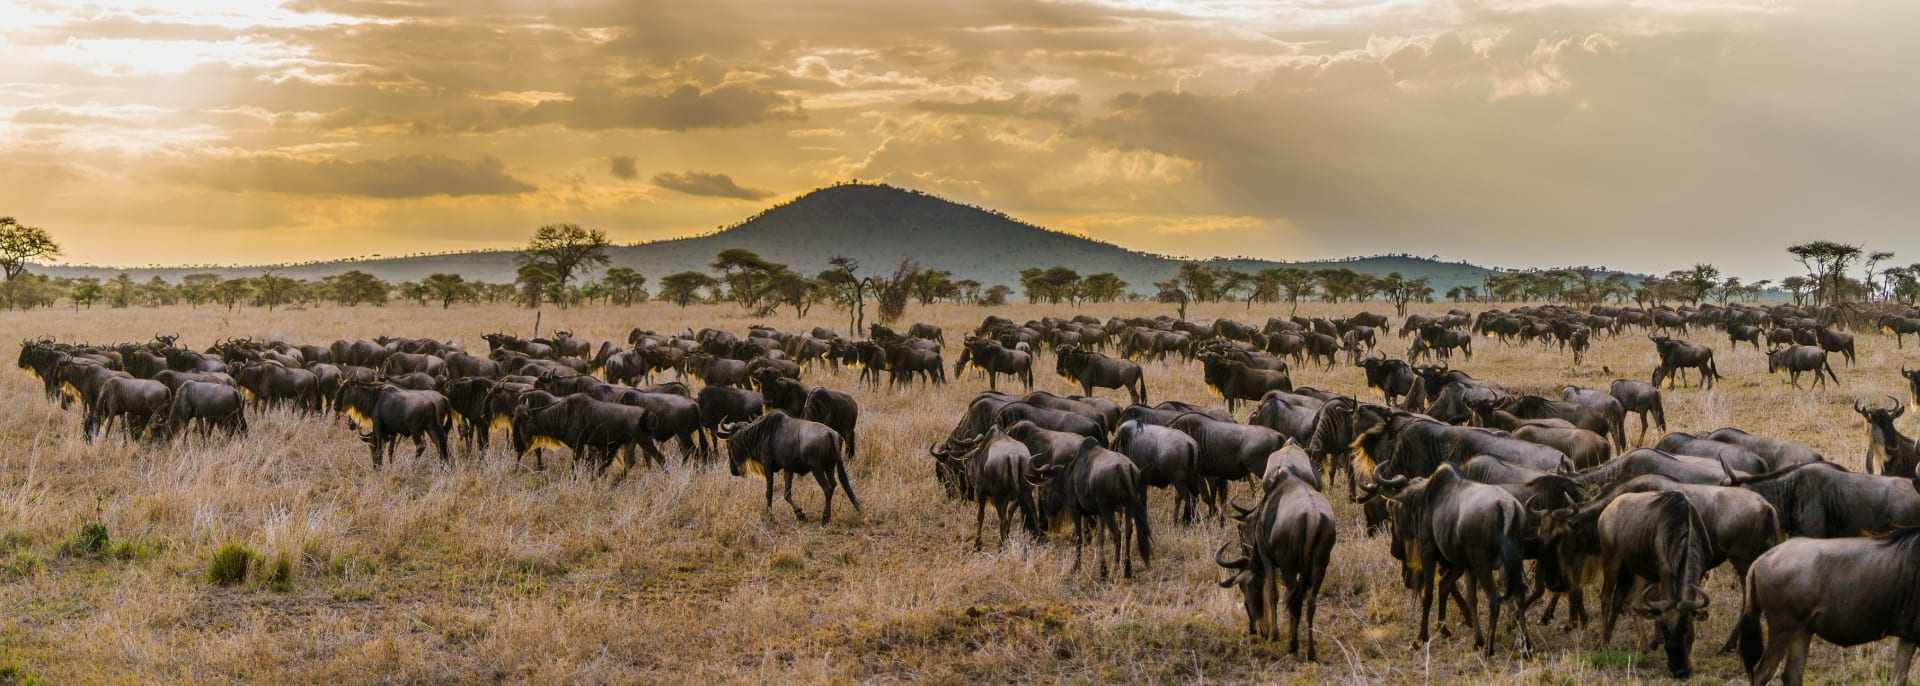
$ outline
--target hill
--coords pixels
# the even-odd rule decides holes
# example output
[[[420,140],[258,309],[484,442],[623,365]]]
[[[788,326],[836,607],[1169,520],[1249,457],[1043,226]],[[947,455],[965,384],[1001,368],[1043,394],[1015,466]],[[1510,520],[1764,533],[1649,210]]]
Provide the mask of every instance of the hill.
[[[994,211],[956,203],[920,192],[883,185],[847,184],[821,189],[768,209],[736,225],[711,234],[616,247],[610,250],[611,265],[635,268],[654,282],[666,274],[687,270],[705,271],[717,251],[744,247],[805,274],[818,273],[837,254],[858,259],[864,272],[890,271],[903,257],[987,284],[1017,285],[1020,268],[1065,265],[1085,274],[1113,271],[1139,292],[1172,275],[1179,261],[1025,223]],[[278,275],[311,280],[356,268],[392,282],[416,280],[435,272],[458,273],[473,281],[511,282],[515,269],[512,250],[302,264],[280,268]],[[1439,293],[1454,285],[1478,285],[1491,271],[1477,266],[1406,256],[1388,256],[1293,264],[1305,268],[1340,267],[1381,275],[1396,271],[1410,278],[1426,276]],[[261,266],[209,269],[166,268],[125,270],[138,281],[157,275],[177,282],[185,273],[214,272],[229,277],[259,275]],[[109,268],[54,266],[34,269],[50,275],[111,277],[123,270]],[[1246,271],[1289,265],[1281,262],[1244,258],[1224,258],[1209,261]]]

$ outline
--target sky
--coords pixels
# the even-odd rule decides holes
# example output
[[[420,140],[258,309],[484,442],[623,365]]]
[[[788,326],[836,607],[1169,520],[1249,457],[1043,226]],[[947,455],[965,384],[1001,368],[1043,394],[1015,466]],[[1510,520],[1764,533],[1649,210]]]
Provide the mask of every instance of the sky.
[[[1920,3],[1909,0],[1102,0],[660,0],[307,0],[256,2],[6,0],[0,17],[0,213],[49,230],[74,264],[247,264],[519,246],[538,224],[574,221],[628,243],[708,231],[820,186],[853,179],[907,186],[1132,248],[1174,255],[1304,259],[1405,252],[1507,267],[1596,266],[1655,273],[1708,261],[1750,280],[1798,273],[1784,247],[1819,238],[1896,252],[1894,263],[1920,262],[1920,87]]]

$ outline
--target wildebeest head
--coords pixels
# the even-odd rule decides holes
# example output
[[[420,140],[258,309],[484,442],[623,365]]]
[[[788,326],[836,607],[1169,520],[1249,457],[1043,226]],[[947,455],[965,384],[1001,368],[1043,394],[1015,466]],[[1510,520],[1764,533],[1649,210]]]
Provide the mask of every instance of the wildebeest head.
[[[1265,598],[1267,584],[1261,567],[1253,563],[1254,548],[1243,541],[1229,541],[1221,546],[1216,552],[1214,560],[1218,566],[1231,571],[1229,576],[1218,583],[1221,588],[1239,588],[1243,598],[1243,606],[1248,618],[1249,635],[1259,635],[1264,627],[1270,626],[1274,619],[1266,615],[1271,606]],[[1225,558],[1229,548],[1239,547],[1239,559],[1230,560]]]
[[[1910,404],[1920,408],[1920,370],[1909,370],[1903,365],[1900,371],[1901,375],[1908,380],[1910,387]]]

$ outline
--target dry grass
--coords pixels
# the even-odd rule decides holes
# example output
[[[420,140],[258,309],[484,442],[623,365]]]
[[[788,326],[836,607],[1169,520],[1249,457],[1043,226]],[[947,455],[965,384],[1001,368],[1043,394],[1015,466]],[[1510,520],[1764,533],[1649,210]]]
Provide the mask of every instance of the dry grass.
[[[275,413],[255,418],[245,438],[156,448],[80,441],[78,415],[48,405],[28,373],[10,368],[0,380],[0,560],[0,666],[56,683],[97,682],[808,682],[1392,682],[1582,683],[1666,681],[1659,659],[1633,646],[1642,630],[1631,622],[1610,649],[1598,646],[1597,631],[1535,631],[1545,648],[1529,661],[1505,648],[1489,662],[1472,653],[1465,630],[1421,648],[1411,644],[1417,611],[1381,541],[1363,538],[1355,508],[1337,501],[1343,528],[1320,613],[1321,664],[1302,664],[1274,645],[1247,639],[1237,597],[1217,588],[1210,554],[1226,530],[1169,526],[1170,496],[1153,494],[1157,559],[1138,579],[1108,582],[1069,573],[1071,547],[1017,541],[1003,553],[970,553],[972,507],[943,499],[923,447],[946,430],[985,379],[970,374],[943,388],[895,391],[857,386],[853,373],[817,372],[808,381],[853,391],[863,407],[862,452],[851,479],[867,511],[846,511],[829,526],[796,523],[783,506],[763,513],[759,482],[727,476],[723,467],[679,466],[637,473],[616,486],[572,477],[564,461],[536,473],[503,452],[461,457],[449,468],[430,458],[372,472],[365,448],[340,424]],[[440,309],[400,305],[375,309],[227,313],[216,309],[45,311],[0,314],[10,333],[104,342],[175,331],[197,346],[222,335],[316,341],[390,334],[449,337],[478,348],[482,331],[531,331],[531,313],[504,307]],[[1733,353],[1713,339],[1726,382],[1710,393],[1688,388],[1667,394],[1673,429],[1698,430],[1727,425],[1807,442],[1856,468],[1864,447],[1850,400],[1898,394],[1900,356],[1887,337],[1863,333],[1860,365],[1842,368],[1840,390],[1792,393],[1753,350]],[[1477,343],[1480,356],[1456,366],[1523,390],[1554,392],[1565,382],[1603,388],[1617,374],[1643,378],[1651,366],[1651,345],[1636,335],[1601,342],[1581,369],[1562,354]],[[738,331],[757,321],[791,329],[801,323],[787,317],[750,319],[730,307],[548,310],[546,326],[621,341],[632,325],[666,331],[711,325]],[[1712,654],[1740,606],[1724,570],[1709,583],[1714,602],[1695,654],[1701,681],[1740,677],[1737,659]],[[1883,679],[1891,645],[1815,649],[1813,672],[1840,682]],[[1211,402],[1193,364],[1148,364],[1152,397]],[[221,587],[208,582],[209,562],[223,545],[242,545],[256,553],[245,583]],[[1297,370],[1296,382],[1366,396],[1357,369]],[[908,311],[954,333],[970,328],[989,310],[944,305]],[[1196,306],[1193,316],[1261,321],[1271,312]],[[1069,312],[1067,308],[1016,306],[990,312],[1019,319]],[[1096,316],[1160,311],[1157,305],[1084,307]],[[1042,389],[1070,392],[1043,355]],[[817,514],[820,492],[807,482],[797,500]],[[820,309],[806,324],[845,325]],[[106,528],[104,551],[92,550],[95,523]]]

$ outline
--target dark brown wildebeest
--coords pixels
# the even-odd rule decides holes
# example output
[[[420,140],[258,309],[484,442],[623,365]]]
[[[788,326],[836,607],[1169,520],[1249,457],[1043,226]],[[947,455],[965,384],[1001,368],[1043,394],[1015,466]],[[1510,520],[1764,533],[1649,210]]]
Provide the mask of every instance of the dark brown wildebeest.
[[[1667,435],[1655,446],[1656,450],[1676,455],[1699,457],[1717,461],[1739,471],[1755,474],[1764,473],[1776,468],[1755,452],[1738,445],[1700,438],[1691,434],[1676,432]]]
[[[318,377],[311,371],[300,368],[289,368],[275,362],[256,362],[243,364],[233,368],[233,374],[236,384],[250,393],[257,406],[290,404],[304,412],[319,411],[321,404],[317,397]]]
[[[1255,507],[1240,514],[1239,546],[1242,556],[1236,560],[1224,559],[1223,554],[1237,542],[1226,543],[1215,554],[1215,564],[1235,572],[1219,585],[1224,588],[1240,587],[1250,635],[1279,639],[1277,620],[1280,584],[1286,585],[1286,604],[1290,620],[1289,652],[1297,655],[1300,639],[1300,620],[1303,613],[1306,619],[1308,661],[1318,660],[1313,630],[1318,598],[1337,537],[1332,507],[1318,491],[1283,472],[1263,480],[1263,497]]]
[[[1222,518],[1231,480],[1257,477],[1264,469],[1268,456],[1286,445],[1286,436],[1267,428],[1220,421],[1201,414],[1186,414],[1173,420],[1168,426],[1192,437],[1198,446],[1198,465],[1207,485],[1201,497],[1209,506],[1210,517]]]
[[[947,381],[942,356],[938,350],[920,348],[904,343],[882,345],[885,361],[883,369],[889,372],[889,385],[910,385],[917,376],[922,383],[942,385]]]
[[[1139,470],[1142,485],[1148,487],[1172,488],[1175,493],[1174,516],[1177,521],[1190,525],[1197,520],[1196,498],[1205,489],[1198,463],[1198,445],[1189,435],[1169,427],[1147,424],[1136,420],[1122,423],[1114,434],[1113,450],[1131,459]]]
[[[1215,354],[1201,355],[1203,367],[1203,377],[1210,390],[1226,400],[1229,414],[1235,412],[1240,401],[1258,402],[1271,391],[1291,392],[1294,388],[1289,374],[1286,370],[1277,371],[1253,368],[1238,360],[1227,359]]]
[[[451,462],[446,438],[452,427],[453,413],[448,398],[435,391],[406,390],[390,384],[356,382],[341,386],[334,401],[335,406],[352,421],[369,425],[370,432],[362,437],[371,447],[373,465],[376,470],[382,465],[384,447],[386,457],[390,458],[399,437],[411,437],[416,445],[415,460],[423,455],[429,438],[444,462]]]
[[[907,336],[933,341],[944,346],[944,334],[942,328],[932,324],[917,322],[909,326]]]
[[[765,507],[770,510],[773,497],[775,474],[785,473],[784,496],[798,521],[806,521],[806,515],[792,499],[793,478],[812,474],[823,491],[822,525],[830,524],[835,478],[856,511],[861,511],[841,456],[840,435],[825,425],[792,417],[781,411],[776,410],[750,422],[736,422],[720,426],[715,435],[727,441],[730,472],[736,476],[765,477]]]
[[[1617,483],[1648,474],[1657,474],[1676,481],[1698,484],[1718,484],[1724,481],[1727,467],[1710,458],[1676,455],[1653,449],[1637,449],[1618,456],[1604,464],[1572,475],[1575,482],[1587,489],[1606,489]]]
[[[709,385],[701,389],[696,398],[702,423],[708,432],[713,433],[723,424],[749,421],[762,416],[765,410],[764,396],[758,392],[734,387]]]
[[[715,356],[705,351],[689,354],[686,359],[687,372],[708,386],[727,386],[743,388],[748,386],[749,380],[747,364],[743,361]]]
[[[618,453],[624,468],[631,469],[634,464],[633,453],[636,445],[654,465],[664,464],[664,460],[653,440],[658,419],[643,408],[598,400],[585,393],[577,393],[541,405],[523,404],[515,408],[511,421],[511,437],[517,457],[534,448],[566,448],[571,451],[576,466],[589,465],[597,475],[604,474]],[[544,456],[538,456],[537,468],[544,469]]]
[[[1410,393],[1414,384],[1419,378],[1408,363],[1402,360],[1390,359],[1383,355],[1359,360],[1356,364],[1364,370],[1368,388],[1380,389],[1383,394],[1383,402],[1390,405],[1395,404],[1397,399]]]
[[[1640,422],[1640,431],[1634,445],[1643,445],[1648,426],[1650,414],[1658,431],[1665,432],[1669,429],[1665,423],[1663,402],[1659,389],[1655,385],[1628,379],[1619,379],[1612,383],[1609,394],[1618,400],[1623,410],[1638,415]],[[1624,419],[1622,425],[1624,434]]]
[[[1010,533],[1011,524],[1010,507],[1017,510],[1030,534],[1040,536],[1039,521],[1026,475],[1030,472],[1032,457],[1026,446],[997,427],[964,446],[966,451],[959,453],[943,453],[934,445],[928,449],[937,459],[948,459],[960,462],[968,473],[969,497],[977,505],[974,550],[979,552],[983,548],[982,535],[986,510],[990,504],[995,509],[999,528],[999,548],[1003,550]]]
[[[1702,519],[1710,538],[1705,569],[1709,572],[1724,563],[1730,565],[1738,583],[1744,586],[1748,569],[1765,552],[1785,539],[1775,509],[1756,493],[1737,487],[1681,483],[1658,475],[1645,475],[1629,480],[1612,489],[1611,494],[1676,491],[1685,494]],[[1722,648],[1723,653],[1733,648],[1738,634],[1730,634]]]
[[[1757,350],[1760,346],[1760,339],[1765,332],[1760,326],[1740,324],[1728,326],[1727,330],[1730,341],[1730,349],[1737,350],[1738,342],[1748,342]]]
[[[1032,357],[1027,351],[1009,349],[992,339],[969,336],[964,342],[962,351],[954,367],[953,373],[957,378],[969,364],[982,370],[989,377],[990,390],[997,390],[997,376],[1003,374],[1009,375],[1022,382],[1026,389],[1031,390],[1033,384]]]
[[[1109,357],[1100,353],[1069,346],[1059,350],[1056,357],[1056,373],[1061,377],[1080,385],[1084,395],[1092,396],[1094,388],[1126,389],[1132,402],[1138,404],[1147,402],[1147,392],[1142,371],[1139,365],[1127,359]]]
[[[1512,604],[1523,653],[1530,652],[1531,641],[1525,616],[1527,593],[1522,551],[1526,514],[1523,505],[1504,488],[1468,481],[1452,464],[1443,464],[1426,478],[1389,477],[1376,467],[1375,481],[1364,488],[1391,502],[1394,534],[1390,550],[1402,563],[1404,577],[1419,595],[1423,613],[1417,643],[1427,643],[1436,585],[1450,590],[1463,575],[1468,580],[1465,607],[1475,637],[1474,646],[1492,655],[1502,604]],[[1488,597],[1486,622],[1479,621],[1478,595],[1484,591]]]
[[[197,381],[185,381],[175,389],[166,411],[152,414],[149,431],[155,441],[165,442],[180,432],[189,428],[189,424],[197,424],[203,438],[209,436],[213,428],[219,427],[230,436],[245,432],[247,428],[244,400],[237,389],[228,385]]]
[[[1776,470],[1803,463],[1824,461],[1824,457],[1808,445],[1794,441],[1754,435],[1729,427],[1699,434],[1703,438],[1742,447],[1758,455],[1763,459],[1770,470]]]
[[[1783,682],[1788,686],[1801,686],[1810,640],[1815,635],[1844,648],[1893,636],[1898,641],[1889,682],[1905,685],[1915,645],[1920,643],[1920,613],[1915,610],[1920,594],[1920,529],[1907,528],[1881,536],[1828,539],[1790,539],[1762,555],[1747,576],[1744,605],[1736,627],[1742,660],[1753,686],[1769,684],[1784,666]]]
[[[1912,479],[1916,476],[1916,464],[1920,464],[1920,446],[1916,446],[1914,439],[1902,435],[1893,422],[1903,415],[1906,408],[1898,404],[1897,400],[1889,395],[1887,407],[1881,408],[1868,408],[1855,400],[1854,411],[1862,416],[1869,428],[1866,462],[1869,473],[1875,473],[1877,463],[1878,474]]]
[[[1747,488],[1766,498],[1779,515],[1782,528],[1787,535],[1815,538],[1832,538],[1920,525],[1920,486],[1913,479],[1851,472],[1833,462],[1813,462],[1791,466],[1765,474],[1748,476],[1726,471],[1724,483]]]
[[[1656,345],[1658,363],[1652,375],[1651,383],[1657,388],[1662,380],[1669,380],[1669,389],[1682,380],[1680,372],[1688,367],[1699,371],[1702,379],[1701,387],[1712,389],[1714,381],[1721,378],[1714,363],[1712,350],[1704,345],[1675,340],[1663,335],[1649,335],[1649,339]]]
[[[1143,567],[1151,564],[1152,541],[1144,495],[1138,468],[1124,456],[1101,447],[1093,438],[1084,439],[1073,458],[1064,463],[1035,465],[1028,475],[1029,481],[1038,487],[1038,511],[1044,527],[1050,529],[1070,520],[1074,529],[1075,553],[1073,572],[1079,570],[1083,547],[1091,530],[1095,535],[1100,578],[1108,578],[1110,560],[1122,569],[1124,579],[1133,577],[1133,552],[1138,551]],[[1108,540],[1113,544],[1113,554],[1110,558],[1105,551]]]
[[[1920,408],[1920,370],[1909,370],[1903,365],[1901,371],[1901,375],[1908,381],[1910,390],[1910,405]]]
[[[154,380],[116,377],[108,379],[100,390],[92,415],[97,426],[88,428],[103,433],[110,431],[113,420],[117,417],[123,417],[123,428],[129,439],[138,438],[145,433],[153,416],[167,411],[172,396],[165,386]],[[95,431],[87,430],[84,437],[90,441]]]
[[[1812,372],[1814,377],[1813,387],[1823,386],[1830,377],[1836,386],[1839,382],[1827,359],[1828,352],[1814,346],[1795,345],[1789,347],[1771,350],[1766,353],[1769,375],[1783,370],[1790,374],[1790,382],[1796,389],[1800,388],[1798,379],[1803,372]]]
[[[777,375],[771,370],[762,369],[753,379],[763,396],[768,407],[782,410],[795,417],[824,424],[841,434],[845,459],[852,460],[856,453],[856,430],[859,412],[858,405],[852,395],[818,386],[809,388],[794,380]]]
[[[1636,611],[1653,618],[1658,638],[1665,648],[1669,672],[1678,679],[1692,676],[1691,656],[1694,614],[1705,609],[1710,599],[1700,586],[1714,550],[1711,536],[1702,517],[1684,492],[1626,493],[1605,501],[1604,509],[1594,516],[1594,506],[1550,513],[1542,525],[1548,539],[1558,546],[1597,550],[1603,565],[1603,616],[1602,645],[1609,643],[1619,612],[1627,607],[1634,588],[1641,579],[1647,582]]]

